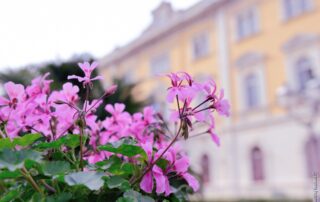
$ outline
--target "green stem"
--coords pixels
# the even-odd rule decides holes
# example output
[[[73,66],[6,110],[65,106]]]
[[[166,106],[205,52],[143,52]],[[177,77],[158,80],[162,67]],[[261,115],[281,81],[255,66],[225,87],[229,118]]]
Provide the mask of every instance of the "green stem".
[[[48,184],[46,183],[44,179],[41,179],[40,181],[44,186],[47,190],[53,193],[57,193],[56,192],[55,188],[54,188]]]
[[[24,168],[20,168],[22,169],[20,170],[22,174],[31,185],[31,186],[43,196],[44,196],[44,192],[43,191],[38,185],[27,170],[27,169],[23,167]]]
[[[57,193],[61,193],[61,191],[58,183],[57,180],[53,179],[52,182],[52,184],[55,189],[56,191],[57,189]]]
[[[84,129],[84,125],[83,127],[84,122],[82,118],[81,119],[81,123],[82,121],[80,128],[80,156],[79,154],[80,158],[79,156],[80,168],[82,172],[83,170],[83,141]]]

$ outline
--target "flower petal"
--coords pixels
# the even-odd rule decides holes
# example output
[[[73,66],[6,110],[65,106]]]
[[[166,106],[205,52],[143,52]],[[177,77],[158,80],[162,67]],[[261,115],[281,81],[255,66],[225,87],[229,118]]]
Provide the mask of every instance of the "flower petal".
[[[186,180],[188,184],[193,190],[195,192],[199,190],[199,183],[197,179],[195,177],[188,173],[185,173],[182,175],[185,180]]]
[[[144,177],[143,177],[141,182],[140,183],[140,188],[147,193],[152,193],[153,187],[153,182],[152,173],[151,171],[147,173],[146,173]]]
[[[165,192],[165,180],[166,176],[164,176],[163,171],[158,166],[154,166],[152,170],[153,172],[154,177],[156,182],[156,192],[157,194],[161,194],[161,193]]]

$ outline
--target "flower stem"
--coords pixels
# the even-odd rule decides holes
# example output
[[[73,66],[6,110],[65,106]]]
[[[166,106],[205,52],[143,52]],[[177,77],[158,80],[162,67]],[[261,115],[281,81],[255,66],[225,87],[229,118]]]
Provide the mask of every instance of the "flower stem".
[[[210,100],[210,98],[208,98],[201,103],[192,109],[193,112],[195,110]]]
[[[83,140],[84,130],[84,126],[81,126],[85,123],[81,123],[80,130],[80,158],[79,156],[80,168],[82,172],[83,170]],[[82,118],[81,121],[82,122],[83,122]]]
[[[44,192],[43,191],[38,185],[27,170],[27,169],[23,167],[24,168],[20,168],[22,169],[20,170],[22,174],[31,185],[31,186],[43,196],[44,196]]]
[[[168,150],[177,140],[180,134],[182,128],[182,124],[181,123],[178,131],[175,136],[170,143],[165,149],[159,156],[159,157],[150,164],[140,176],[131,182],[132,185],[136,184],[139,181],[150,171],[153,167],[162,157]]]
[[[55,188],[46,183],[44,179],[41,179],[40,181],[44,186],[47,190],[53,193],[57,193],[56,192]]]
[[[213,109],[211,106],[206,108],[193,112],[195,114],[200,112],[203,111],[211,109]]]

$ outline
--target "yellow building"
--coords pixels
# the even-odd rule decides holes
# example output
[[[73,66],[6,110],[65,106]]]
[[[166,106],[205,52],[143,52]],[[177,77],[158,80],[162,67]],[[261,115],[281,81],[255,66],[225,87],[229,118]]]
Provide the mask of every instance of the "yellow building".
[[[151,99],[157,101],[159,110],[163,110],[166,86],[161,84],[166,81],[157,75],[173,71],[186,71],[201,80],[211,76],[224,88],[232,106],[232,117],[227,120],[218,120],[218,128],[221,135],[222,146],[216,149],[206,136],[197,138],[184,144],[192,158],[193,167],[198,172],[207,176],[202,191],[203,197],[211,199],[258,198],[278,198],[311,199],[313,191],[310,171],[320,171],[320,146],[317,153],[311,155],[306,146],[310,139],[310,133],[317,133],[320,124],[315,124],[311,131],[291,118],[278,104],[277,89],[285,83],[297,92],[303,92],[309,80],[320,76],[320,0],[204,0],[184,11],[175,11],[169,3],[163,2],[152,12],[153,22],[139,37],[124,47],[118,48],[100,60],[100,72],[105,76],[107,84],[114,77],[123,78],[127,82],[139,83],[133,94],[137,100]]]

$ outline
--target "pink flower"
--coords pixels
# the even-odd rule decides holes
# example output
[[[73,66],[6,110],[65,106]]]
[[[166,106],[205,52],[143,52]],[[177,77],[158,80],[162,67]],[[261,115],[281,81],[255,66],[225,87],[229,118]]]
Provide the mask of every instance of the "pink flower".
[[[182,176],[187,182],[188,184],[195,192],[198,191],[200,186],[199,187],[199,183],[198,181],[195,177],[190,174],[186,172],[187,173],[183,173]]]
[[[189,167],[189,158],[188,160],[187,156],[183,156],[179,159],[177,159],[173,162],[174,168],[173,166],[173,171],[175,172],[186,180],[188,184],[195,192],[198,191],[199,187],[199,183],[192,175],[187,172]]]
[[[203,88],[206,93],[208,100],[209,100],[213,103],[212,105],[214,109],[216,109],[219,114],[225,116],[229,116],[230,114],[230,105],[228,101],[229,100],[224,99],[224,91],[222,88],[220,91],[220,95],[218,96],[216,95],[217,91],[216,83],[212,80],[208,80],[210,81],[205,82],[203,86]]]
[[[98,80],[102,79],[102,76],[98,76],[93,78],[91,78],[92,71],[93,72],[98,65],[98,63],[97,62],[93,62],[90,66],[90,64],[89,62],[85,62],[83,63],[78,63],[79,67],[81,68],[84,73],[84,77],[82,77],[74,75],[68,76],[68,79],[76,79],[80,82],[83,82],[84,85],[91,85],[93,80]]]
[[[32,84],[26,88],[26,89],[27,94],[31,97],[34,97],[38,95],[39,94],[43,93],[48,94],[50,91],[50,84],[54,81],[52,80],[47,80],[47,78],[50,74],[51,73],[47,73],[43,76],[40,76],[32,80]]]
[[[0,106],[3,106],[8,105],[9,107],[16,108],[16,106],[18,103],[23,101],[25,96],[25,91],[24,86],[20,84],[16,84],[10,81],[4,84],[4,87],[8,95],[9,99],[3,98],[5,97],[0,97]]]
[[[78,94],[79,90],[78,86],[73,86],[72,83],[68,82],[63,85],[63,90],[61,91],[62,99],[62,100],[67,102],[68,103],[75,103],[78,99]]]
[[[231,115],[230,114],[230,105],[228,101],[229,100],[224,99],[224,93],[223,89],[221,89],[220,94],[220,96],[216,98],[213,102],[213,106],[217,111],[220,115],[227,116]]]
[[[161,168],[160,168],[156,165],[154,165],[151,170],[145,174],[140,183],[140,188],[144,191],[148,193],[152,193],[153,189],[153,178],[155,179],[156,185],[156,193],[159,194],[164,193],[166,197],[167,196],[171,193],[171,191],[168,178],[164,174]],[[147,154],[149,163],[150,165],[153,161],[152,148],[153,150],[152,141],[149,141],[144,144],[142,144],[142,146]]]
[[[125,107],[125,105],[121,103],[115,103],[113,107],[111,104],[107,104],[105,108],[105,110],[111,114],[112,116],[113,121],[119,124],[123,124],[125,125],[130,123],[131,122],[131,118],[129,113],[124,111]]]
[[[220,140],[218,136],[217,135],[214,130],[215,128],[215,122],[213,117],[211,115],[210,119],[210,123],[208,131],[212,139],[218,147],[219,145],[220,147]]]
[[[155,113],[154,109],[150,106],[146,107],[145,107],[143,111],[143,116],[145,124],[146,125],[148,125],[156,122],[155,116],[154,118]]]
[[[171,103],[175,100],[177,95],[179,100],[183,102],[187,99],[191,101],[195,96],[196,95],[198,90],[199,90],[197,85],[193,85],[193,81],[191,76],[185,72],[180,72],[176,73],[171,73],[167,75],[170,78],[172,86],[168,88],[167,99],[167,101]]]

